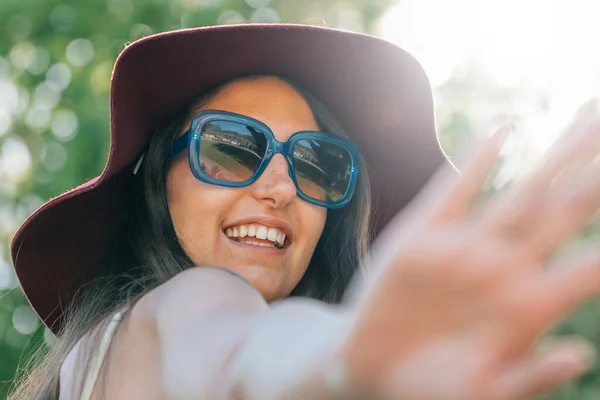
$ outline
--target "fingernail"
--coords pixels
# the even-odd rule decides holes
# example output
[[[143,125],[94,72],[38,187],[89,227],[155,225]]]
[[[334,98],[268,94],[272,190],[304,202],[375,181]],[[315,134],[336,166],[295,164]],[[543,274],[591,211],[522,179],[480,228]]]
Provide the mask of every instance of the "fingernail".
[[[572,349],[563,351],[559,351],[550,356],[548,360],[551,364],[569,366],[579,372],[583,372],[589,370],[594,365],[596,358],[596,353],[593,347],[586,345],[578,345],[576,349]]]
[[[583,342],[579,345],[581,346],[579,350],[580,350],[583,357],[589,368],[596,364],[597,356],[597,352],[594,346],[591,344],[587,342]]]

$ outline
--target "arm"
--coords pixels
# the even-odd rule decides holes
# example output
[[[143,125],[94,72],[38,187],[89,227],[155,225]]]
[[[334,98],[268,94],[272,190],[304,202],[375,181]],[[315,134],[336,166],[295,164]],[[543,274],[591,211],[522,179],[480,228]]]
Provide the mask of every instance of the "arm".
[[[333,399],[339,397],[326,379],[349,320],[338,310],[321,302],[304,299],[286,299],[270,308],[259,293],[240,277],[217,268],[193,268],[178,275],[138,303],[155,323],[160,356],[164,391],[167,398],[182,399],[226,399],[233,398],[242,400],[299,399]]]
[[[155,309],[163,359],[163,374],[170,397],[178,399],[325,399],[348,398],[326,384],[332,361],[342,358],[348,385],[355,394],[385,399],[524,399],[543,394],[576,377],[591,367],[591,359],[583,348],[569,341],[533,352],[538,337],[575,308],[600,292],[600,253],[594,248],[553,265],[547,258],[586,224],[600,205],[598,170],[589,166],[600,143],[600,122],[590,131],[569,136],[546,163],[527,180],[474,211],[482,185],[493,166],[506,134],[500,130],[469,159],[461,176],[450,179],[449,171],[442,171],[405,214],[390,223],[373,247],[375,265],[380,266],[372,280],[358,289],[352,326],[347,325],[353,315],[336,315],[337,311],[309,301],[285,300],[270,310],[257,293],[240,279],[221,271],[201,268],[186,272],[165,286]],[[321,327],[323,334],[314,333]]]

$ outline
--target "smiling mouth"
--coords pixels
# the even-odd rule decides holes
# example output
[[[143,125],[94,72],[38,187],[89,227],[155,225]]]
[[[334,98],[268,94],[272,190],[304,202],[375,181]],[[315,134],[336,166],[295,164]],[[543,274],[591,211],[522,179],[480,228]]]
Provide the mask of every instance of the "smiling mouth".
[[[250,245],[267,248],[283,249],[289,246],[290,242],[285,233],[279,229],[258,224],[246,224],[229,227],[223,230],[223,231],[228,238],[233,241]]]

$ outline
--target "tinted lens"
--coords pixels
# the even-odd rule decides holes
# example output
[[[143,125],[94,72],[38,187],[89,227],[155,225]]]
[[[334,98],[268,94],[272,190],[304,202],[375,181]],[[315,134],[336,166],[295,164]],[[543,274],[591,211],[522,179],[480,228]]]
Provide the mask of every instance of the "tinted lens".
[[[352,157],[349,151],[343,146],[325,141],[310,139],[302,139],[296,143],[293,150],[294,168],[298,185],[304,194],[315,199],[330,202],[335,202],[341,199],[347,191],[351,178]]]
[[[248,180],[255,173],[264,157],[267,145],[267,141],[265,135],[253,127],[241,123],[225,121],[213,121],[203,125],[200,142],[200,163],[205,173],[217,179],[238,182]]]

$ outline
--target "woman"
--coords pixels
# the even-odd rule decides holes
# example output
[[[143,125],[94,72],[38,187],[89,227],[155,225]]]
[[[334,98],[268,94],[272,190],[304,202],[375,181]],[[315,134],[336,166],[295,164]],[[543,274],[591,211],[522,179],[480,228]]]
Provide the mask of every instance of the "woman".
[[[524,399],[552,389],[584,372],[592,362],[586,345],[569,340],[532,353],[536,337],[560,318],[600,290],[597,253],[584,254],[556,269],[543,269],[552,251],[585,223],[600,203],[598,173],[589,166],[600,141],[597,125],[579,126],[539,171],[486,206],[474,209],[475,201],[510,129],[503,128],[469,156],[460,177],[440,151],[435,134],[430,87],[419,65],[401,49],[369,36],[285,24],[202,28],[156,35],[131,44],[116,61],[111,90],[111,150],[103,175],[45,204],[25,222],[12,241],[13,260],[21,285],[36,312],[59,338],[51,353],[15,393],[14,399],[343,399],[364,397],[386,399]],[[369,254],[369,274],[353,274],[365,257],[370,231],[379,235]],[[447,163],[410,207],[405,207],[442,163]]]

